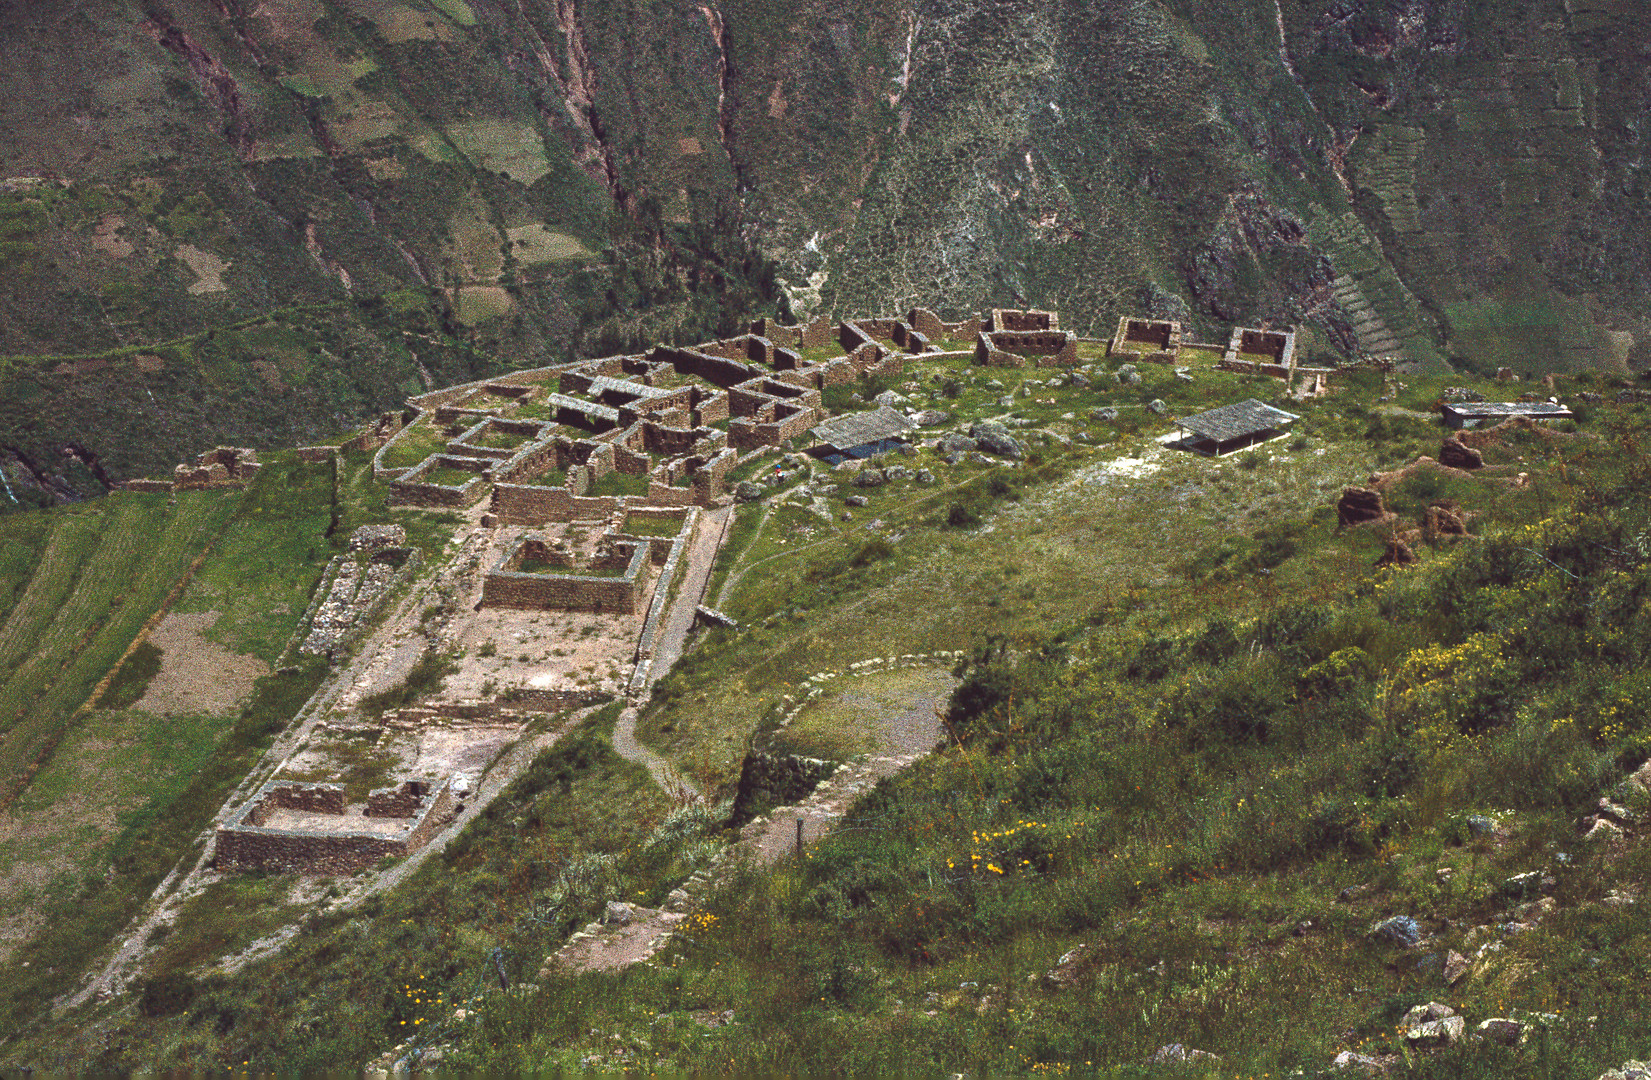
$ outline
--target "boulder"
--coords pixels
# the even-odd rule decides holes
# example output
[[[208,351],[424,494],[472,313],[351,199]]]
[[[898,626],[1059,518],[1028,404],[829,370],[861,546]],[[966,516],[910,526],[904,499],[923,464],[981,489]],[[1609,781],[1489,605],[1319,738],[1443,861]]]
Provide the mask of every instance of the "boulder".
[[[1385,1072],[1385,1067],[1378,1059],[1350,1051],[1342,1051],[1332,1061],[1331,1068],[1337,1070],[1355,1070],[1369,1076],[1376,1076]]]
[[[1518,1021],[1507,1018],[1491,1018],[1483,1021],[1477,1026],[1477,1033],[1486,1040],[1505,1046],[1517,1045],[1525,1027]]]
[[[1114,374],[1115,381],[1125,385],[1139,385],[1142,380],[1139,373],[1132,369],[1128,371],[1120,371]]]
[[[1117,409],[1110,407],[1100,407],[1089,410],[1088,416],[1092,420],[1104,422],[1115,422],[1119,415]]]
[[[868,504],[867,498],[859,495],[852,495],[843,499],[846,505],[854,507],[862,507]]]
[[[1374,489],[1359,487],[1346,487],[1336,505],[1339,525],[1343,527],[1359,525],[1366,522],[1387,520],[1390,516],[1385,507],[1382,493]]]
[[[900,481],[912,479],[912,471],[904,466],[897,465],[884,469],[884,475],[888,481]]]
[[[885,390],[874,397],[874,402],[881,406],[894,407],[904,404],[907,399],[893,390]]]
[[[766,493],[765,489],[760,485],[749,481],[741,481],[735,488],[734,497],[737,502],[750,502],[762,499]]]
[[[1017,460],[1025,457],[1025,451],[1020,442],[1008,434],[1007,428],[1003,424],[991,421],[978,421],[971,426],[969,434],[975,441],[980,450]]]
[[[1070,377],[1070,381],[1074,387],[1087,388],[1092,385],[1092,381],[1084,374],[1080,372],[1074,372]]]
[[[1447,985],[1453,985],[1466,975],[1471,966],[1470,962],[1462,955],[1454,951],[1447,951],[1446,957],[1443,968],[1443,977]]]
[[[618,901],[609,901],[606,906],[602,921],[608,924],[622,926],[627,925],[633,920],[633,910],[630,904]]]
[[[1474,836],[1491,835],[1496,831],[1495,821],[1490,817],[1482,815],[1469,815],[1466,821],[1470,834]]]
[[[1167,405],[1162,399],[1154,399],[1148,403],[1146,407],[1148,411],[1156,415],[1162,416],[1167,413]]]
[[[1452,436],[1443,442],[1438,457],[1439,464],[1465,470],[1476,470],[1484,467],[1483,455],[1479,450],[1465,445],[1458,437]]]
[[[936,447],[937,451],[943,455],[963,453],[977,449],[978,445],[975,439],[959,433],[949,433],[940,439]]]
[[[1651,1063],[1631,1059],[1615,1069],[1608,1070],[1600,1075],[1596,1080],[1651,1080]]]
[[[1371,934],[1384,940],[1406,947],[1416,946],[1421,940],[1421,928],[1413,917],[1406,915],[1397,915],[1375,923],[1371,928]]]
[[[932,427],[951,421],[953,417],[951,413],[939,410],[923,410],[914,415],[911,419],[920,427]]]
[[[1217,1062],[1221,1059],[1214,1054],[1175,1043],[1160,1047],[1145,1060],[1147,1065],[1186,1064],[1208,1062]]]
[[[1455,1010],[1444,1004],[1431,1001],[1423,1005],[1414,1006],[1403,1015],[1398,1026],[1402,1029],[1407,1029],[1455,1015]]]
[[[1406,1040],[1413,1046],[1425,1048],[1443,1046],[1453,1044],[1461,1040],[1465,1031],[1465,1022],[1463,1017],[1452,1015],[1441,1019],[1424,1022],[1409,1029],[1405,1034]]]
[[[853,478],[853,484],[857,487],[868,488],[880,486],[887,482],[887,477],[883,470],[873,468],[861,471]]]
[[[914,474],[914,478],[918,483],[927,484],[935,482],[935,475],[929,469],[921,469]]]

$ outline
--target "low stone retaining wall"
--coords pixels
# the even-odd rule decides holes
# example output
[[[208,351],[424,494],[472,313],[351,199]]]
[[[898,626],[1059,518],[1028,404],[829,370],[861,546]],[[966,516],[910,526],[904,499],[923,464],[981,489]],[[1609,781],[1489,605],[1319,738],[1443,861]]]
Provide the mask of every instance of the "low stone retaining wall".
[[[407,819],[408,829],[396,837],[377,832],[330,829],[275,829],[262,826],[274,810],[285,809],[344,819],[343,788],[334,784],[305,784],[272,780],[216,833],[215,862],[220,870],[266,870],[321,875],[346,875],[371,866],[387,856],[402,855],[422,847],[447,820],[455,799],[450,780],[443,780],[437,785],[419,785],[416,801],[395,789],[380,789],[381,802],[396,813],[380,815]]]

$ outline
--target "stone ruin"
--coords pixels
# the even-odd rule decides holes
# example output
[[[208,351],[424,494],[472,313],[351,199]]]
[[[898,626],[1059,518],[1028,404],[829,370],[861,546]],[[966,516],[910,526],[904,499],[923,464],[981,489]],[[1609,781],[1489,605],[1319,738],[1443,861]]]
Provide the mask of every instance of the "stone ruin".
[[[484,579],[481,606],[533,610],[564,610],[627,615],[637,613],[653,579],[652,542],[647,539],[620,539],[604,535],[593,554],[580,565],[575,554],[566,543],[528,535],[511,546]]]
[[[347,554],[336,556],[330,562],[300,628],[309,627],[297,649],[301,654],[329,654],[361,633],[401,579],[417,570],[417,552],[405,546],[405,529],[398,525],[370,525],[357,528],[350,538]]]
[[[407,854],[420,848],[462,808],[451,777],[438,782],[412,781],[372,791],[359,815],[350,813],[342,785],[272,780],[217,830],[214,858],[219,870],[258,870],[323,875],[345,875],[373,866],[386,857]]]
[[[175,467],[172,481],[140,479],[128,481],[122,486],[124,490],[152,492],[169,492],[215,488],[230,488],[243,487],[262,469],[254,449],[219,446],[197,456],[195,464],[180,464]]]

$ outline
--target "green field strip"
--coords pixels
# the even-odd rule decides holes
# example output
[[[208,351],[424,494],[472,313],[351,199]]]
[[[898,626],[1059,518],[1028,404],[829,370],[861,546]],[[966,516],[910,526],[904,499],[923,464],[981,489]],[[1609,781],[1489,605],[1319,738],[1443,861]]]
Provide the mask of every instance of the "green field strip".
[[[201,492],[181,494],[174,509],[160,496],[115,497],[107,529],[89,557],[74,593],[39,639],[34,653],[0,688],[0,721],[10,726],[0,745],[0,777],[12,792],[25,783],[32,768],[51,749],[74,714],[133,641],[193,560],[222,529],[238,500],[238,493]]]
[[[105,524],[101,505],[96,512],[61,512],[51,526],[51,534],[25,592],[12,609],[0,634],[0,672],[7,672],[32,653],[36,643],[56,619],[73,590],[84,563],[96,544]],[[0,731],[6,726],[5,714],[0,712]]]

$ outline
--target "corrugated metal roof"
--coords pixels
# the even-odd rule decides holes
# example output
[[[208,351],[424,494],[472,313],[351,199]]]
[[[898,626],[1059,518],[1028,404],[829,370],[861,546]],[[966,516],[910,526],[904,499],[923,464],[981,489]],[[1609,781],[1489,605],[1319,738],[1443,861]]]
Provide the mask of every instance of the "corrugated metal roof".
[[[1573,415],[1567,407],[1549,402],[1449,402],[1444,405],[1445,409],[1465,418],[1505,418],[1515,416],[1526,416],[1536,418],[1569,418]]]
[[[916,425],[903,414],[888,406],[881,406],[875,410],[848,414],[834,418],[812,428],[811,432],[821,443],[841,450],[871,442],[895,437],[913,429]]]
[[[1299,418],[1299,416],[1273,407],[1252,398],[1245,401],[1225,406],[1176,421],[1179,426],[1201,437],[1221,442],[1253,435],[1282,426]]]

